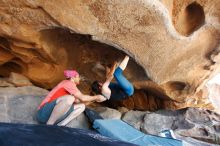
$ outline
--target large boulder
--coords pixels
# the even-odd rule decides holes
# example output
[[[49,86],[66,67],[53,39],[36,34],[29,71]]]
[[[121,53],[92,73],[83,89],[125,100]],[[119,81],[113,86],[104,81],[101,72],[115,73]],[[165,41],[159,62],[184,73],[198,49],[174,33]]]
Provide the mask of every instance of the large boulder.
[[[20,87],[16,88],[14,87],[0,88],[0,122],[20,123],[28,123],[32,124],[33,123],[37,123],[36,118],[36,114],[37,108],[43,99],[48,93],[48,91],[44,89],[38,87],[32,86],[27,86],[23,87]]]
[[[123,115],[122,120],[125,121],[127,123],[128,123],[134,127],[135,128],[139,130],[141,130],[141,127],[144,121],[144,117],[146,113],[147,113],[149,112],[139,111],[134,111],[132,110],[127,112]]]
[[[144,121],[141,126],[141,129],[146,133],[152,134],[154,135],[158,135],[161,131],[169,129],[175,130],[173,129],[177,128],[173,126],[176,125],[176,121],[181,121],[181,126],[185,127],[186,126],[191,126],[190,124],[186,124],[182,123],[182,119],[179,120],[180,117],[181,119],[182,114],[181,114],[177,111],[169,111],[161,110],[159,111],[150,113],[146,113],[143,120]],[[181,116],[179,116],[180,114]]]
[[[1,76],[9,76],[10,72],[16,72],[24,75],[30,79],[33,83],[46,88],[53,88],[63,77],[63,70],[67,68],[77,68],[86,78],[88,84],[83,87],[88,91],[86,87],[97,77],[91,72],[97,61],[107,64],[121,57],[126,53],[130,55],[134,60],[129,66],[126,75],[133,83],[137,83],[137,87],[153,92],[160,91],[159,96],[173,99],[164,103],[165,107],[175,109],[187,107],[200,107],[214,110],[212,103],[204,92],[205,85],[208,80],[219,72],[219,56],[220,14],[219,12],[220,4],[218,0],[185,0],[181,1],[169,0],[139,0],[119,1],[109,0],[79,1],[71,0],[67,2],[60,0],[53,1],[38,0],[32,1],[20,0],[14,1],[10,0],[0,1],[0,52],[1,56],[0,63]],[[147,102],[142,97],[143,103]]]
[[[177,138],[182,139],[186,137],[190,137],[194,138],[211,143],[219,144],[220,136],[219,129],[220,121],[220,117],[217,113],[206,110],[199,109],[195,108],[189,108],[187,109],[175,111],[169,111],[161,110],[153,113],[146,113],[144,117],[144,121],[141,125],[141,130],[146,133],[157,135],[159,135],[160,132],[164,130],[173,130]]]
[[[184,109],[176,111],[164,110],[160,110],[156,112],[142,111],[135,111],[124,108],[120,107],[120,112],[114,109],[109,108],[105,107],[98,107],[98,105],[90,105],[93,109],[97,111],[103,118],[108,119],[121,119],[129,124],[135,128],[144,132],[148,134],[152,134],[157,135],[163,130],[172,129],[177,137],[181,139],[185,139],[187,137],[191,137],[196,138],[200,140],[207,141],[213,143],[218,143],[220,138],[220,117],[217,113],[206,110],[199,109],[193,108]],[[37,108],[40,103],[43,99],[48,93],[48,91],[44,89],[38,87],[32,86],[26,86],[24,87],[12,87],[0,88],[0,122],[16,123],[31,124],[38,124],[36,120],[36,116]],[[87,118],[83,112],[82,114],[77,117],[68,123],[67,127],[85,129],[90,129],[91,126]]]
[[[75,128],[86,129],[90,129],[91,128],[91,124],[88,120],[88,119],[84,113],[81,113],[81,114],[69,122],[66,126],[66,127]]]
[[[0,122],[16,123],[31,124],[38,124],[37,120],[36,119],[37,108],[40,104],[41,102],[49,92],[46,90],[38,87],[32,86],[27,86],[23,87],[19,87],[15,88],[15,87],[0,88]],[[90,128],[90,125],[86,117],[83,112],[81,115],[74,119],[69,123],[68,123],[67,127],[75,128],[88,129]]]
[[[122,114],[120,113],[122,112],[120,112],[115,109],[110,108],[106,107],[97,107],[93,108],[99,115],[105,119],[121,119]]]

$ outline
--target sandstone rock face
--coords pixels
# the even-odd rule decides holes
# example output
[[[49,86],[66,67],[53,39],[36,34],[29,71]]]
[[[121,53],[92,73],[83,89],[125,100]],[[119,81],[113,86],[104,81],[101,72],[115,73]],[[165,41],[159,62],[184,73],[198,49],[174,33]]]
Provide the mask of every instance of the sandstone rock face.
[[[155,134],[153,135],[158,135],[160,131],[170,129],[174,129],[173,126],[176,121],[181,121],[176,119],[180,118],[179,117],[177,116],[181,113],[169,111],[165,111],[161,110],[163,111],[158,111],[154,113],[147,113],[144,117],[143,122],[144,120],[144,124],[141,127],[142,130],[146,133]],[[186,127],[184,126],[186,125],[190,127],[192,125],[188,124],[184,124],[180,126]],[[181,116],[180,117],[181,119],[182,118]]]
[[[16,73],[11,72],[10,76],[9,77],[8,82],[12,83],[13,84],[17,87],[24,86],[32,86],[33,84],[28,80],[29,79],[24,76]]]
[[[220,135],[220,115],[210,111],[193,108],[184,109],[176,111],[161,110],[156,112],[142,111],[134,111],[132,110],[128,111],[124,108],[125,109],[120,109],[122,113],[114,109],[103,107],[92,107],[105,119],[120,119],[124,121],[132,126],[137,129],[148,134],[158,135],[159,132],[166,129],[172,129],[177,137],[181,139],[186,139],[186,137],[190,137],[194,138],[211,143],[219,143]],[[36,117],[36,111],[38,106],[43,98],[48,94],[47,90],[38,87],[32,86],[26,86],[24,87],[9,87],[0,89],[0,122],[19,123],[28,124],[37,124]],[[91,126],[87,118],[84,113],[83,113],[69,123],[68,123],[67,127],[88,129],[92,127]]]
[[[31,124],[38,124],[36,117],[37,108],[41,102],[45,97],[48,93],[48,91],[44,89],[38,87],[32,86],[27,86],[23,87],[19,87],[15,88],[15,87],[0,88],[0,122],[18,123]],[[90,127],[90,125],[88,121],[86,116],[83,113],[80,115],[69,123],[68,123],[67,127],[87,129],[91,128]]]
[[[98,113],[99,113],[99,115],[103,117],[105,119],[121,119],[121,115],[123,115],[118,111],[114,109],[105,107],[97,107],[93,109]]]
[[[15,87],[0,88],[0,118],[1,122],[20,123],[31,123],[29,124],[37,123],[36,118],[36,114],[37,108],[40,103],[43,99],[48,93],[48,91],[44,89],[32,86],[25,86],[27,87],[23,87],[13,88]]]
[[[0,2],[0,52],[1,56],[0,63],[0,76],[9,76],[10,72],[14,72],[22,74],[29,78],[34,84],[47,88],[51,88],[63,79],[63,70],[67,68],[75,68],[86,77],[86,81],[82,86],[85,91],[88,91],[88,86],[93,80],[102,78],[97,73],[91,72],[98,60],[102,63],[107,64],[122,57],[125,53],[129,54],[134,60],[129,65],[125,75],[139,88],[149,91],[153,93],[160,92],[154,96],[170,98],[173,100],[162,101],[160,107],[176,109],[187,107],[200,107],[210,109],[214,109],[211,102],[208,97],[204,92],[205,85],[208,80],[219,72],[219,66],[220,10],[220,4],[218,0],[184,0],[180,1],[170,0],[131,0],[127,1],[101,0],[88,1],[86,0],[71,1],[53,0],[49,1],[39,0],[32,1],[26,0],[5,0]],[[149,105],[143,97],[138,101],[143,101],[144,105]],[[133,101],[128,103],[135,105]],[[143,110],[148,107],[142,107]]]
[[[8,82],[8,79],[4,78],[0,78],[0,87],[14,87],[14,85],[13,84]]]
[[[141,130],[146,133],[157,135],[163,130],[169,129],[173,130],[177,138],[182,139],[187,135],[188,136],[194,138],[211,143],[219,144],[220,135],[217,126],[218,128],[220,123],[219,119],[220,117],[219,115],[215,113],[210,111],[193,108],[189,108],[189,109],[177,111],[171,111],[163,110],[155,112],[150,113],[146,113],[144,117],[144,121],[141,125]]]
[[[87,118],[84,113],[82,113],[77,117],[75,118],[66,125],[66,127],[75,128],[86,129],[90,129],[91,127],[91,126]]]
[[[127,114],[126,112],[122,118],[122,120],[131,125],[135,128],[139,130],[141,130],[142,123],[144,122],[144,117],[146,113],[147,113],[149,112],[135,111],[131,111],[133,110],[127,112]]]
[[[33,85],[29,80],[29,79],[22,75],[17,73],[11,72],[9,78],[0,78],[0,87],[16,87],[29,86],[33,86]]]

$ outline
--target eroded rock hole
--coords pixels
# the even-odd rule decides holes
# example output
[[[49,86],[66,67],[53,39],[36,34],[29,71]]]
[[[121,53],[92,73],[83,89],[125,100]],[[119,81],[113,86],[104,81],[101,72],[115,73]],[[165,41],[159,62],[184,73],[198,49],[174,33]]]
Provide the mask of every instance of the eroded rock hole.
[[[205,16],[204,11],[202,6],[195,2],[193,2],[193,3],[186,7],[186,15],[188,23],[188,29],[186,33],[189,35],[191,33],[197,29],[203,24],[205,20]]]
[[[171,81],[167,82],[163,84],[162,83],[163,88],[165,91],[167,96],[168,96],[175,101],[179,102],[183,102],[184,101],[190,87],[191,86],[187,83],[179,81]],[[174,98],[177,97],[179,98]]]
[[[168,85],[171,91],[172,90],[183,90],[187,85],[185,83],[177,81],[173,82],[169,82]]]
[[[22,67],[18,64],[15,62],[8,62],[6,63],[0,67],[4,68],[3,73],[2,71],[2,75],[7,76],[9,76],[10,71],[11,72],[22,73]]]
[[[191,34],[198,29],[204,24],[205,20],[205,14],[202,6],[196,2],[192,2],[194,3],[189,4],[179,15],[176,21],[175,26],[178,32],[182,34],[183,35],[187,36]]]

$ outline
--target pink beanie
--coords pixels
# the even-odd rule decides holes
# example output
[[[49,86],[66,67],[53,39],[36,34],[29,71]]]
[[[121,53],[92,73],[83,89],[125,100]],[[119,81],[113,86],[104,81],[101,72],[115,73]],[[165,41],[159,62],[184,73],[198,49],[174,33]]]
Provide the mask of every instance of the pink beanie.
[[[64,76],[67,78],[77,77],[76,76],[80,74],[76,71],[74,70],[66,70],[64,72]]]

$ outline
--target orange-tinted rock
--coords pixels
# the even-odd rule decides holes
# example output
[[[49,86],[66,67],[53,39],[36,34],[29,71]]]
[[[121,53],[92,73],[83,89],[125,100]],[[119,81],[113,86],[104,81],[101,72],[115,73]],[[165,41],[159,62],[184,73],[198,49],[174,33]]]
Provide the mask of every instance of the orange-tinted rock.
[[[6,78],[0,78],[0,87],[14,87],[14,85],[13,84],[8,82]]]
[[[162,105],[167,105],[166,108],[200,107],[213,109],[212,104],[203,91],[208,80],[219,72],[219,60],[220,15],[219,11],[220,7],[218,0],[185,0],[181,1],[167,0],[150,0],[110,1],[112,0],[76,1],[72,0],[67,2],[62,0],[50,1],[41,0],[31,1],[18,0],[16,1],[9,0],[0,2],[0,52],[3,56],[0,60],[0,76],[9,76],[10,72],[14,72],[22,74],[29,78],[35,84],[47,88],[53,88],[63,77],[63,70],[67,68],[73,68],[78,70],[86,79],[82,86],[86,93],[90,91],[88,85],[94,80],[101,78],[92,70],[99,60],[102,64],[108,64],[115,60],[122,58],[125,53],[129,54],[133,59],[124,73],[133,83],[141,81],[147,82],[151,81],[155,84],[146,84],[142,89],[152,92],[164,100]],[[130,107],[143,107],[150,104],[146,102],[154,103],[154,99],[148,96],[149,100],[133,98],[133,102],[127,101]],[[157,104],[151,104],[153,105],[150,109],[158,108]],[[173,101],[167,101],[168,96]],[[152,94],[148,93],[142,97]],[[137,96],[141,98],[142,94]],[[121,49],[124,53],[120,52]]]
[[[8,82],[12,83],[13,84],[17,87],[26,86],[32,86],[33,84],[28,80],[29,79],[24,76],[16,73],[11,72],[10,76],[8,80]]]

